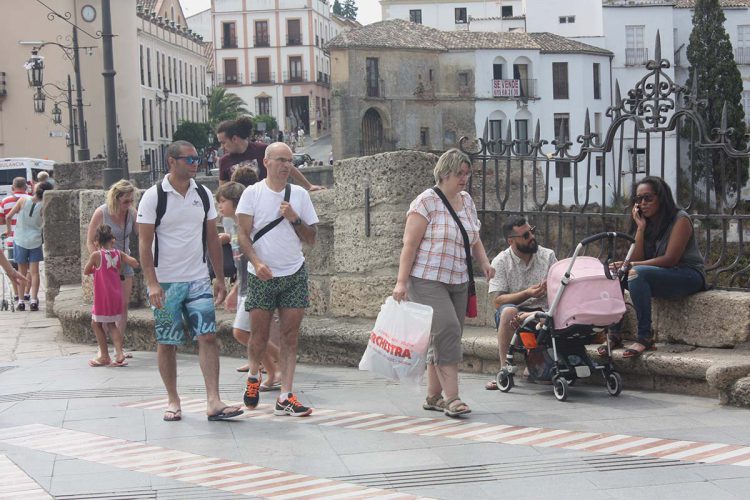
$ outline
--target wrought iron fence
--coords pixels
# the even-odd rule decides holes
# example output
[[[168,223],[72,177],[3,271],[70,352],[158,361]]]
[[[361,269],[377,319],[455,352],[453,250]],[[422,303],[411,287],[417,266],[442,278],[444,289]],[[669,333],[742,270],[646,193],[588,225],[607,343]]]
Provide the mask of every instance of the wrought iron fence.
[[[727,126],[727,105],[720,128],[709,130],[701,113],[705,102],[697,98],[697,82],[689,89],[675,83],[667,72],[672,63],[662,57],[658,33],[653,58],[646,63],[646,74],[623,96],[616,82],[612,106],[605,113],[612,122],[602,134],[592,132],[587,110],[583,133],[572,142],[558,131],[559,137],[549,141],[541,138],[539,120],[532,139],[513,139],[510,123],[505,138],[489,139],[486,126],[482,139],[461,138],[459,147],[471,157],[474,166],[470,186],[483,226],[483,239],[489,253],[493,255],[506,246],[500,227],[508,215],[521,214],[538,227],[540,244],[554,249],[559,258],[570,254],[584,236],[606,230],[630,231],[630,196],[637,181],[647,175],[657,175],[670,182],[677,202],[693,217],[695,234],[705,260],[710,286],[750,292],[750,201],[742,199],[741,172],[750,168],[750,134],[745,136],[740,147],[733,146],[735,131]],[[709,155],[713,156],[715,168],[702,167]],[[714,189],[722,184],[726,189]]]

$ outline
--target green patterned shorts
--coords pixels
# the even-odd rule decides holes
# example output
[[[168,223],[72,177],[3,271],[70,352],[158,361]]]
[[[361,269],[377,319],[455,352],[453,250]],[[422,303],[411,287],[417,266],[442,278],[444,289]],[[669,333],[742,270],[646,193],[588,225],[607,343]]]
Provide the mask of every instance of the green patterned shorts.
[[[249,311],[253,309],[272,310],[279,308],[307,308],[309,303],[308,276],[304,263],[301,268],[292,275],[272,278],[264,282],[252,274],[248,274],[247,296],[245,302],[245,310]]]

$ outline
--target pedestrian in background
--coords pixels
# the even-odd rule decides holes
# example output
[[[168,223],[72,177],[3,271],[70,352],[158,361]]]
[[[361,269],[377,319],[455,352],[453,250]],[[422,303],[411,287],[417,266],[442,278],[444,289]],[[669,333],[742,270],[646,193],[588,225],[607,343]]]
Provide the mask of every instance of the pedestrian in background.
[[[97,249],[92,252],[84,269],[84,275],[93,275],[93,287],[94,297],[91,315],[92,319],[91,323],[98,345],[98,356],[88,361],[90,367],[112,366],[121,367],[127,366],[126,356],[123,349],[123,332],[116,326],[123,313],[123,301],[120,274],[124,265],[132,269],[138,267],[137,260],[116,248],[116,238],[108,224],[101,224],[97,229],[94,236]],[[115,349],[115,360],[111,361],[107,343],[108,334]]]
[[[14,254],[14,229],[17,221],[18,215],[10,216],[10,212],[19,200],[23,198],[27,198],[31,196],[27,193],[28,187],[26,177],[15,177],[12,183],[12,193],[2,199],[2,224],[5,225],[10,221],[10,229],[4,234],[6,235],[5,244],[8,251],[9,258],[12,262],[12,266],[17,269],[18,266],[15,261]],[[12,284],[14,293],[14,300],[17,304],[16,308],[21,307],[24,311],[25,303],[18,299],[23,296],[23,300],[28,302],[30,299],[29,292],[30,294],[31,281],[28,279],[24,281],[24,287],[19,289],[15,280],[12,280]]]
[[[471,174],[471,162],[468,156],[456,149],[451,149],[441,156],[434,169],[434,176],[437,186],[424,191],[412,202],[408,211],[399,264],[397,283],[393,291],[393,298],[398,301],[406,299],[433,307],[433,315],[430,342],[427,354],[427,397],[423,405],[426,410],[442,411],[451,418],[470,413],[472,409],[459,398],[458,365],[462,359],[461,339],[469,292],[469,274],[461,225],[468,236],[472,254],[488,279],[495,275],[480,239],[480,224],[472,197],[465,189]],[[441,199],[439,189],[461,222],[455,221],[449,209]]]
[[[126,255],[130,256],[130,238],[133,233],[138,231],[135,208],[133,208],[136,188],[132,183],[126,180],[119,180],[107,191],[105,203],[96,208],[88,225],[86,243],[88,251],[93,254],[98,250],[96,235],[97,230],[103,223],[110,227],[115,238],[114,248]],[[127,326],[129,305],[133,284],[134,270],[125,260],[119,270],[119,277],[121,289],[122,313],[116,323],[117,329],[124,338]],[[98,357],[102,357],[104,353],[100,353]]]
[[[29,307],[30,311],[39,311],[38,293],[40,282],[39,265],[43,259],[42,240],[43,208],[42,202],[45,191],[53,189],[52,185],[47,182],[37,184],[34,197],[20,198],[6,218],[6,224],[7,232],[11,232],[11,220],[18,213],[14,233],[14,259],[19,268],[19,272],[24,275],[30,274],[31,286],[30,290]],[[18,300],[17,309],[24,311],[26,300],[24,296],[24,301]]]

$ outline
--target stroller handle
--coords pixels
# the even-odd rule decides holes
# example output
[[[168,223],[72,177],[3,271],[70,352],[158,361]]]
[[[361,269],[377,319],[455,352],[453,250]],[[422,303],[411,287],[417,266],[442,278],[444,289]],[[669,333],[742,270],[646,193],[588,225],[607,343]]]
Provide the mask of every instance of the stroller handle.
[[[580,243],[580,245],[585,246],[591,243],[607,238],[621,238],[627,240],[631,243],[635,243],[635,239],[631,236],[625,233],[619,232],[603,232],[584,238]]]

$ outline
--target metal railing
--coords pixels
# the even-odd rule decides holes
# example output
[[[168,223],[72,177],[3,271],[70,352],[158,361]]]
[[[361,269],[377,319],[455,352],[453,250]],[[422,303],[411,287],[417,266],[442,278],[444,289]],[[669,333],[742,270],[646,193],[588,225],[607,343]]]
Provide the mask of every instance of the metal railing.
[[[234,37],[222,37],[222,43],[221,48],[238,48],[238,44],[236,36]]]
[[[750,65],[750,47],[737,47],[735,50],[735,60],[736,64],[741,65]]]
[[[286,45],[289,46],[298,46],[302,45],[302,38],[301,34],[297,34],[291,35],[288,34],[286,38]]]
[[[234,74],[216,74],[216,80],[217,84],[225,86],[242,85],[244,82],[244,75],[240,73]]]
[[[626,48],[626,57],[625,66],[645,66],[649,59],[648,54],[648,48]]]
[[[376,82],[369,79],[365,79],[366,97],[371,98],[385,98],[386,94],[385,89],[384,79],[378,79]]]
[[[308,71],[304,70],[305,71],[291,71],[293,72],[285,71],[283,73],[283,79],[284,83],[297,83],[308,82]]]
[[[645,75],[624,95],[616,82],[612,105],[606,112],[612,123],[600,133],[592,132],[588,110],[582,134],[568,138],[541,138],[539,121],[530,139],[514,139],[512,124],[495,140],[489,139],[489,121],[481,138],[461,138],[458,146],[472,158],[473,170],[469,188],[475,200],[482,225],[482,238],[490,256],[506,246],[502,233],[502,225],[509,215],[521,215],[538,228],[540,245],[554,249],[559,259],[571,254],[578,242],[586,236],[603,231],[630,231],[632,222],[630,197],[637,182],[646,175],[661,176],[671,185],[677,203],[692,215],[695,237],[704,258],[709,287],[750,291],[750,201],[742,199],[743,174],[750,162],[750,141],[735,137],[727,126],[726,113],[721,126],[712,129],[705,125],[703,101],[697,98],[697,83],[690,89],[675,84],[667,72],[672,63],[662,58],[658,36],[653,60],[648,61]],[[604,251],[598,247],[591,252]]]
[[[269,37],[256,37],[254,40],[254,46],[257,47],[270,47],[270,41]]]
[[[262,73],[251,73],[251,80],[252,84],[272,84],[276,82],[276,76],[275,72],[266,72]]]
[[[330,83],[330,79],[329,75],[320,71],[318,71],[317,81],[318,83],[322,83],[327,85]]]

